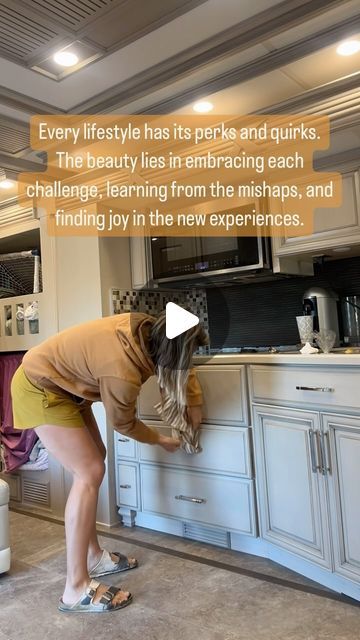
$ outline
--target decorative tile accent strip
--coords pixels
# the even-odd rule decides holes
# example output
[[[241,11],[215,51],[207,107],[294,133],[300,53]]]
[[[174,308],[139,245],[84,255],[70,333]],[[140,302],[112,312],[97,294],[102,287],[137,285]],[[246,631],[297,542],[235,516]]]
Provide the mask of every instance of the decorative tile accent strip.
[[[183,307],[198,316],[207,332],[209,328],[206,292],[200,289],[182,290],[153,290],[155,289],[128,290],[116,289],[111,289],[112,303],[112,310],[114,314],[135,311],[155,316],[161,313],[165,309],[167,302],[173,302]],[[207,348],[202,348],[198,353],[207,353]]]

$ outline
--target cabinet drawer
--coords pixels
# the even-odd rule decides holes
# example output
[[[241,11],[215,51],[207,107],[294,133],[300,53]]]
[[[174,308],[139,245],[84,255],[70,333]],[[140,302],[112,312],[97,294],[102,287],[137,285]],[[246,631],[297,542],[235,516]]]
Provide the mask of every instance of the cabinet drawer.
[[[137,472],[137,466],[133,465],[117,464],[117,504],[131,507],[138,508]]]
[[[204,401],[203,412],[203,422],[213,424],[232,424],[244,426],[249,425],[247,394],[246,383],[246,371],[244,365],[210,365],[197,367],[197,376],[203,392]]]
[[[117,457],[123,457],[133,459],[136,457],[136,442],[132,439],[119,433],[115,433],[115,445],[116,453]]]
[[[244,365],[210,365],[198,367],[196,371],[203,393],[204,402],[203,409],[203,422],[210,424],[233,425],[245,426],[249,425],[249,418],[246,385],[246,373]],[[161,400],[156,377],[152,376],[143,386],[139,398],[139,414],[142,418],[159,420],[159,416],[153,406]]]
[[[215,476],[210,474],[191,472],[183,470],[168,469],[145,465],[141,465],[142,510],[149,512],[181,519],[195,521],[232,530],[250,535],[255,535],[254,500],[253,481],[239,478]]]
[[[171,453],[166,452],[162,447],[143,444],[139,444],[140,454],[140,460],[146,462],[167,464],[171,466],[178,466],[210,471],[215,471],[228,474],[238,474],[244,476],[251,477],[250,433],[248,427],[232,427],[204,425],[201,430],[200,440],[203,451],[198,454],[190,455],[181,450]],[[148,422],[149,426],[158,428],[165,436],[171,436],[171,428],[157,424]]]
[[[360,408],[360,395],[357,391],[360,387],[360,368],[351,366],[345,367],[297,366],[278,366],[254,365],[250,368],[250,384],[253,401],[257,403],[275,402],[278,404],[282,402],[297,405],[315,406]]]

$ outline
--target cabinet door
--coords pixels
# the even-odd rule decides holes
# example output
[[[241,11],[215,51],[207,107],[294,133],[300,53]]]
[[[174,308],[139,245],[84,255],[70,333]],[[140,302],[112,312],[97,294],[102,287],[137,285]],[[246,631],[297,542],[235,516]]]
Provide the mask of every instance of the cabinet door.
[[[340,207],[315,209],[314,214],[314,230],[312,235],[308,236],[273,238],[273,244],[274,256],[283,256],[301,252],[309,252],[356,243],[360,243],[360,206],[359,183],[359,171],[344,174],[342,182],[342,203]]]
[[[263,538],[296,554],[326,567],[331,567],[329,535],[327,520],[327,506],[324,476],[320,472],[320,444],[319,417],[317,413],[259,405],[254,407],[254,424],[256,467],[258,482],[260,525]]]
[[[327,414],[323,416],[325,439],[324,448],[327,459],[331,517],[334,543],[334,555],[335,571],[346,577],[359,582],[360,578],[360,502],[359,498],[360,476],[360,417],[353,417]]]

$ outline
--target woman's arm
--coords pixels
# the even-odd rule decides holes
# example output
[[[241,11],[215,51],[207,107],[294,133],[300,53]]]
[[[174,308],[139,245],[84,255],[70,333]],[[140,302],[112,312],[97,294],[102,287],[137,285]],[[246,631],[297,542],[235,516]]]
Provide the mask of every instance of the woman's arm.
[[[100,392],[101,398],[104,404],[108,420],[114,428],[118,432],[140,442],[151,444],[158,444],[164,447],[168,451],[175,451],[178,447],[180,443],[177,439],[165,437],[156,430],[151,428],[138,419],[136,415],[136,402],[140,389],[138,386],[127,381],[111,376],[104,376],[99,380]]]
[[[202,409],[203,399],[201,387],[199,382],[197,378],[195,369],[191,369],[189,375],[188,379],[187,394],[187,411],[188,419],[194,429],[199,429],[202,421]]]

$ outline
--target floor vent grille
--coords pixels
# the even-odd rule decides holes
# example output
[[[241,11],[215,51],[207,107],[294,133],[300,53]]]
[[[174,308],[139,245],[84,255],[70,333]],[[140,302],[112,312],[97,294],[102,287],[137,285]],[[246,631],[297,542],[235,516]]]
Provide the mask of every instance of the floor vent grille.
[[[225,531],[219,531],[219,530],[190,523],[183,523],[183,537],[185,538],[207,543],[225,548],[230,548],[230,534]]]
[[[49,485],[36,482],[27,479],[23,479],[23,502],[36,504],[40,504],[43,506],[49,506],[50,502]]]

